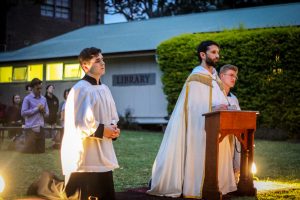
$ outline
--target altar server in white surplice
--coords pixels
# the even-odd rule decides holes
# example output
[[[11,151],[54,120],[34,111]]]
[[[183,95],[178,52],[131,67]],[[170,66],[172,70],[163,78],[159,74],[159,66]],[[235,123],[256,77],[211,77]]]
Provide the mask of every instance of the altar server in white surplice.
[[[92,199],[96,198],[101,199],[111,200],[115,199],[112,170],[119,167],[113,145],[112,140],[119,137],[120,131],[116,124],[119,120],[113,98],[110,91],[107,86],[101,83],[100,78],[105,72],[105,65],[100,49],[93,47],[82,50],[79,56],[79,61],[85,74],[83,78],[73,86],[69,93],[66,103],[65,110],[64,136],[62,142],[61,155],[63,172],[65,176],[66,193],[68,197],[80,192],[80,199]]]
[[[228,101],[230,105],[229,108],[231,110],[241,110],[239,104],[237,97],[232,93],[230,91],[235,85],[236,82],[238,78],[237,73],[238,75],[238,68],[235,66],[230,64],[226,64],[220,68],[220,71],[219,75],[224,87],[225,92],[227,96]],[[241,149],[241,145],[237,138],[232,135],[229,135],[230,141],[232,143],[232,147],[233,165],[235,176],[236,182],[238,182],[239,177],[240,173],[240,169]]]
[[[198,56],[201,64],[195,68],[187,79],[180,94],[168,124],[158,153],[152,168],[151,187],[147,192],[148,194],[160,196],[178,197],[182,196],[186,198],[201,198],[204,179],[205,161],[206,134],[205,129],[205,118],[202,114],[215,110],[224,110],[228,109],[228,101],[225,95],[221,80],[220,80],[214,67],[219,59],[219,45],[213,41],[203,41],[198,48]],[[219,177],[220,191],[224,194],[237,190],[237,188],[234,176],[231,147],[228,137],[225,137],[219,146],[220,157],[219,164]]]

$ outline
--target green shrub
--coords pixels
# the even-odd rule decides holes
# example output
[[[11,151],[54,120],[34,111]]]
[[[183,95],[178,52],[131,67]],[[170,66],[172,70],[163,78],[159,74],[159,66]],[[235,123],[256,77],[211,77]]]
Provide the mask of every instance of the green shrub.
[[[162,80],[164,87],[164,91],[167,96],[168,103],[168,112],[171,113],[176,102],[185,80],[193,68],[199,64],[196,49],[200,42],[204,40],[213,40],[219,43],[221,47],[220,53],[221,57],[217,70],[221,66],[228,63],[233,64],[239,67],[239,79],[233,92],[237,95],[242,109],[245,110],[256,110],[260,112],[259,120],[259,124],[265,127],[282,129],[288,131],[291,137],[300,138],[300,72],[300,59],[298,59],[300,52],[300,27],[284,27],[282,28],[272,28],[248,30],[243,29],[237,30],[232,30],[216,33],[185,34],[175,37],[160,44],[157,49],[158,59],[159,65],[163,73]]]

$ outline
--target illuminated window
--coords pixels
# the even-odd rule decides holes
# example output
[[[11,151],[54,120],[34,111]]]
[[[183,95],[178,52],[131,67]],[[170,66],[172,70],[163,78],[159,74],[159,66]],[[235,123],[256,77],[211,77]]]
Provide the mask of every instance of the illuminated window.
[[[65,64],[64,69],[64,79],[78,79],[82,78],[83,73],[84,74],[82,69],[79,64]]]
[[[26,81],[27,79],[27,67],[14,67],[13,70],[13,81]]]
[[[33,78],[37,78],[41,80],[43,80],[43,65],[41,64],[37,64],[35,65],[28,65],[27,77],[27,81],[31,81]]]
[[[13,68],[12,66],[9,66],[5,67],[0,67],[0,81],[1,83],[12,82],[12,74]]]
[[[62,80],[63,78],[63,63],[53,63],[51,64],[47,64],[46,67],[46,79],[47,81],[56,80]]]

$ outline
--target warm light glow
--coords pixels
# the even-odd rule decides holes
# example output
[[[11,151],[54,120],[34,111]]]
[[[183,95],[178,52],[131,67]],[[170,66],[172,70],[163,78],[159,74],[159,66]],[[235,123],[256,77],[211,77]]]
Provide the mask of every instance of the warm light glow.
[[[5,183],[3,178],[0,174],[0,193],[3,192],[5,187]]]
[[[13,70],[13,81],[26,81],[27,71],[27,67],[25,66],[21,66],[23,67],[14,67]]]
[[[47,81],[51,80],[49,81],[56,80],[63,80],[63,63],[50,63],[46,65],[46,79]]]
[[[260,192],[265,191],[263,192],[274,190],[284,190],[294,188],[299,188],[298,183],[297,185],[293,184],[283,183],[285,182],[266,181],[254,181],[254,185],[258,192]]]
[[[64,73],[63,78],[66,79],[79,79],[83,77],[84,73],[80,65],[78,63],[76,64],[65,64],[64,69]]]
[[[68,100],[66,104],[65,110],[68,110],[68,112],[65,112],[65,119],[69,122],[64,124],[65,131],[64,135],[62,142],[61,151],[61,161],[63,169],[63,173],[65,176],[65,183],[67,183],[71,173],[77,170],[78,168],[78,160],[79,162],[81,155],[82,157],[83,148],[81,136],[81,135],[77,133],[81,133],[81,130],[77,130],[77,129],[74,124],[75,124],[75,117],[74,111],[76,107],[74,109],[74,103],[75,95],[73,90],[71,90],[68,96]],[[68,132],[66,132],[67,129]],[[91,112],[93,111],[88,111]]]
[[[251,171],[253,175],[257,173],[257,169],[255,163],[253,162],[252,164]]]
[[[27,76],[27,81],[31,81],[34,78],[40,78],[38,79],[43,80],[43,64],[35,64],[31,65],[28,65]]]
[[[0,81],[1,83],[12,82],[12,76],[13,68],[12,66],[9,66],[5,67],[0,67]]]

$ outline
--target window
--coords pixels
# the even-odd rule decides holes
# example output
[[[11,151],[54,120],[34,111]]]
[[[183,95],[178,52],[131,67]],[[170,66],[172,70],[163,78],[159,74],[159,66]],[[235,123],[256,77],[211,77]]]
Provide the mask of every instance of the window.
[[[0,67],[0,83],[3,83],[12,82],[12,75],[13,67],[11,66],[7,66],[3,67]]]
[[[30,64],[32,65],[18,66],[6,66],[0,67],[0,83],[24,82],[30,81],[34,78],[38,78],[43,81],[44,77],[43,68],[44,64]],[[61,62],[62,63],[51,63],[45,64],[46,68],[46,81],[60,81],[77,80],[82,78],[85,74],[82,69],[78,63],[69,63],[65,64]]]
[[[25,66],[23,67],[14,67],[13,70],[13,81],[26,81],[27,79],[27,67]]]
[[[30,81],[34,78],[38,78],[41,80],[43,80],[43,65],[41,64],[37,64],[35,65],[21,66],[12,67],[14,66],[0,67],[0,83],[13,82],[22,82]]]
[[[51,80],[49,81],[56,80],[62,80],[63,78],[63,63],[50,63],[52,64],[47,64],[46,67],[46,79],[47,81]]]
[[[27,81],[31,81],[33,78],[37,78],[41,80],[43,80],[43,64],[37,64],[33,65],[28,65],[27,77]]]
[[[65,19],[69,19],[70,17],[70,5],[69,0],[45,0],[43,4],[41,6],[41,14],[42,16],[58,18]]]
[[[77,79],[82,78],[84,74],[82,69],[79,64],[65,64],[64,69],[64,79]]]
[[[54,4],[53,0],[47,0],[44,2],[45,3],[41,5],[41,15],[44,16],[53,17],[54,15]]]
[[[76,80],[82,78],[84,75],[84,73],[82,69],[78,63],[70,63],[66,64],[60,63],[51,63],[46,65],[46,79],[47,81],[62,80]]]

